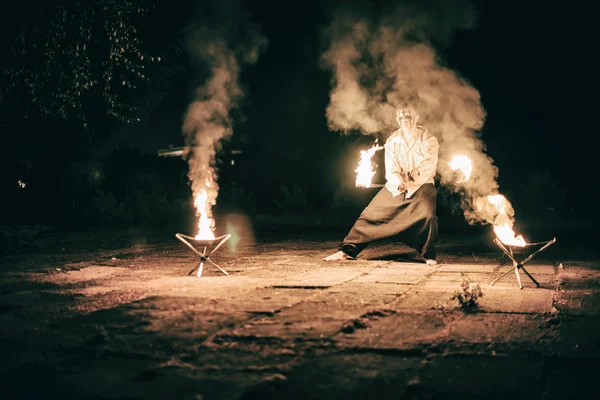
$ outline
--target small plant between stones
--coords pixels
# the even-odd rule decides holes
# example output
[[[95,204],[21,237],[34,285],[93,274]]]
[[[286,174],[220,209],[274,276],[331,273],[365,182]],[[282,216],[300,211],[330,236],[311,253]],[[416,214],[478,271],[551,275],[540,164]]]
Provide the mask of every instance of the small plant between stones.
[[[461,284],[461,290],[456,290],[451,300],[457,300],[461,309],[468,312],[472,312],[478,310],[479,306],[478,301],[479,298],[483,297],[483,292],[479,284],[473,284],[471,280],[466,276]]]

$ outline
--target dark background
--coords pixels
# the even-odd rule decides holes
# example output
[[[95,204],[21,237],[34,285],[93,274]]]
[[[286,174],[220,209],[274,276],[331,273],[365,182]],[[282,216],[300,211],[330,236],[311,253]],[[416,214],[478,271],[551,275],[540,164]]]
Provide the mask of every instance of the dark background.
[[[480,15],[476,29],[458,32],[450,46],[439,51],[444,61],[479,90],[488,115],[482,134],[489,154],[499,168],[500,191],[512,202],[518,219],[595,218],[596,98],[593,36],[595,29],[589,10],[573,4],[550,5],[544,2],[474,1]],[[162,55],[171,72],[154,75],[161,88],[157,101],[143,109],[140,123],[109,122],[99,113],[96,129],[90,133],[72,121],[22,111],[31,105],[31,97],[24,89],[18,96],[2,97],[2,195],[5,199],[0,222],[8,226],[23,224],[42,224],[64,229],[92,229],[101,227],[136,226],[176,229],[195,223],[187,177],[187,164],[183,159],[158,157],[157,150],[184,144],[180,126],[189,101],[193,71],[189,70],[183,44],[185,27],[196,18],[194,2],[156,1],[138,30],[148,52]],[[269,41],[267,49],[255,65],[246,66],[239,78],[247,96],[234,115],[234,134],[218,155],[220,189],[216,214],[238,211],[253,216],[264,214],[342,215],[345,230],[375,191],[351,188],[359,150],[371,145],[373,139],[328,131],[325,116],[330,87],[330,72],[319,67],[319,57],[325,48],[322,31],[332,19],[334,2],[312,0],[304,2],[242,2]],[[26,21],[34,6],[24,11],[21,2],[11,2],[3,20],[4,69],[22,61],[10,53],[9,42],[19,35],[19,22]],[[455,198],[440,188],[439,215],[449,217],[456,208]],[[134,94],[141,97],[158,92],[149,85]],[[50,16],[60,2],[47,2],[43,11]],[[37,41],[44,43],[45,32],[40,28]],[[4,76],[4,86],[11,78]]]

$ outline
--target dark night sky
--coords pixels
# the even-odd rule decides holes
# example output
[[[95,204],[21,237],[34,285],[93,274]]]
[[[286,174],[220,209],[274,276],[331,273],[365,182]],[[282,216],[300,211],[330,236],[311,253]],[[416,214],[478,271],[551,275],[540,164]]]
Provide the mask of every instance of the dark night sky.
[[[561,187],[571,188],[588,183],[597,168],[588,166],[596,150],[591,145],[596,124],[589,122],[596,114],[586,93],[591,92],[595,77],[591,60],[593,48],[588,42],[593,28],[586,21],[586,11],[573,7],[511,0],[507,1],[475,1],[480,13],[478,26],[472,30],[458,33],[450,48],[442,55],[452,68],[479,90],[488,116],[483,131],[483,137],[490,155],[500,169],[500,182],[520,176],[532,169],[547,169],[559,180]],[[331,10],[324,2],[312,0],[291,5],[286,2],[245,2],[244,6],[252,12],[269,42],[267,50],[255,65],[247,68],[240,77],[248,95],[242,109],[248,119],[237,126],[234,135],[239,135],[264,151],[283,157],[301,160],[310,156],[312,160],[336,156],[341,139],[340,133],[327,131],[325,114],[330,86],[330,73],[319,68],[318,59],[324,47],[319,30],[330,21]],[[185,93],[187,83],[183,80],[173,87],[170,99],[155,119],[142,127],[143,133],[130,134],[131,141],[149,152],[171,144],[176,146],[184,144],[179,129],[186,104]],[[172,18],[175,25],[182,22],[176,18]]]

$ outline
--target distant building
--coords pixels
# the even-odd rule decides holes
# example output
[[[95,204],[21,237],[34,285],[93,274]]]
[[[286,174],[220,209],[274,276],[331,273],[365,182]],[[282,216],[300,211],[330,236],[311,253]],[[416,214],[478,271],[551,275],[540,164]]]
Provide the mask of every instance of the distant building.
[[[162,157],[178,157],[180,158],[184,155],[185,146],[175,147],[171,145],[167,148],[158,150],[157,154]],[[226,155],[231,165],[234,165],[235,161],[234,160],[236,155],[242,154],[242,151],[237,149],[233,150],[230,150]]]
[[[173,147],[172,145],[167,148],[158,150],[158,155],[162,157],[181,157],[183,156],[184,148],[183,146],[179,147]]]

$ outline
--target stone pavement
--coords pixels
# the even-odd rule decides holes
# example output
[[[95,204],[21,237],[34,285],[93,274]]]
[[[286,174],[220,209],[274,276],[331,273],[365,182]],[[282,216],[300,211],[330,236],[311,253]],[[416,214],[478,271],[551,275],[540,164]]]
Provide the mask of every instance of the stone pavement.
[[[532,399],[594,398],[600,352],[600,264],[595,252],[562,254],[559,243],[524,266],[542,285],[538,288],[524,275],[522,290],[511,273],[491,287],[490,282],[511,266],[501,264],[501,251],[464,239],[441,238],[439,266],[427,266],[408,249],[389,242],[370,247],[355,261],[328,263],[321,261],[338,243],[313,240],[287,240],[241,246],[233,242],[212,257],[231,274],[227,277],[206,264],[202,278],[185,275],[197,262],[197,256],[179,243],[133,241],[111,249],[4,257],[0,271],[0,311],[3,390],[11,398],[142,399],[324,399],[505,398],[509,396]],[[483,291],[475,309],[462,309],[455,296],[464,282]]]

